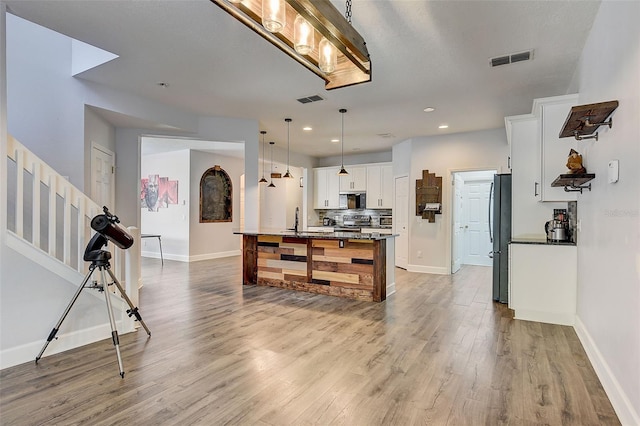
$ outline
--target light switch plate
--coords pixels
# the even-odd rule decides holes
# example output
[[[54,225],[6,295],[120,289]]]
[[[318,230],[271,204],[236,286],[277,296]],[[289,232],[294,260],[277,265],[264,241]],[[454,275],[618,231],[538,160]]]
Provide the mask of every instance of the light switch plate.
[[[608,164],[608,183],[615,183],[618,181],[619,177],[619,161],[617,160],[611,160]]]

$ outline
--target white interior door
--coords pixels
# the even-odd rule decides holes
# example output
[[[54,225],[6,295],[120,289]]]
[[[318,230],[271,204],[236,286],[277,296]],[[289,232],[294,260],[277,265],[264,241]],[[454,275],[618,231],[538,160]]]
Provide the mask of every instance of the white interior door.
[[[408,233],[408,219],[409,197],[409,178],[406,176],[395,178],[395,200],[393,214],[394,234],[398,234],[395,240],[395,265],[402,268],[407,269],[408,265],[408,252],[409,248]]]
[[[114,198],[115,161],[115,154],[109,150],[95,143],[92,143],[91,172],[92,173],[91,194],[91,198],[100,206],[106,206],[113,212],[115,208],[114,203]]]
[[[453,218],[452,222],[453,226],[452,233],[453,237],[452,242],[452,274],[458,271],[462,265],[464,249],[464,231],[463,218],[464,204],[463,195],[464,181],[458,173],[455,173],[453,177],[454,187],[454,197]]]
[[[490,241],[488,220],[489,196],[491,181],[486,180],[482,181],[473,181],[464,183],[463,197],[465,205],[465,230],[464,234],[465,242],[465,249],[464,264],[487,266],[492,266],[492,261],[487,255],[492,249],[492,245]]]

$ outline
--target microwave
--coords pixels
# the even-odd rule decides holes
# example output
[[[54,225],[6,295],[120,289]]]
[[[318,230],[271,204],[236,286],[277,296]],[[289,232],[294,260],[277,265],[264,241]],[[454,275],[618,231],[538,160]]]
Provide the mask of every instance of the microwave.
[[[390,215],[384,215],[379,217],[379,222],[380,226],[389,227],[393,226],[392,225],[392,216]]]
[[[366,193],[349,193],[343,192],[339,194],[339,209],[366,209]]]

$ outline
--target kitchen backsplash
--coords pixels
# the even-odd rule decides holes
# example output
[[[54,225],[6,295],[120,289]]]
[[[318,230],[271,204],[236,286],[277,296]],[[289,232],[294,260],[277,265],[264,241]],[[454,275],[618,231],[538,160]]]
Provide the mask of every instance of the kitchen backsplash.
[[[366,215],[371,216],[371,226],[374,227],[380,226],[379,221],[379,216],[388,216],[392,215],[392,209],[341,209],[339,210],[327,210],[319,211],[319,224],[322,225],[324,217],[328,217],[336,221],[336,225],[343,226],[343,216],[362,215]]]

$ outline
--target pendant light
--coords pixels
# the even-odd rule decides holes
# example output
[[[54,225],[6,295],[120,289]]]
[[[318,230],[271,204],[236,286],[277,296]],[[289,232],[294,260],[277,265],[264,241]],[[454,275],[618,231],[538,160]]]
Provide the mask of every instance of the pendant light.
[[[344,108],[339,110],[339,111],[342,115],[342,121],[341,142],[341,168],[339,172],[338,171],[338,175],[348,175],[348,173],[344,167],[344,114],[348,111]]]
[[[332,45],[330,41],[324,37],[320,41],[318,49],[319,53],[319,68],[324,72],[328,74],[334,72],[337,66],[337,52],[336,48]]]
[[[286,24],[286,19],[285,0],[262,0],[262,23],[265,29],[272,33],[280,33]]]
[[[273,145],[276,143],[272,141],[269,143],[271,147],[271,175],[270,177],[271,181],[268,187],[272,188],[276,187],[275,186],[273,182]]]
[[[286,173],[282,176],[285,178],[293,178],[293,176],[290,172],[289,167],[290,152],[289,148],[290,142],[290,122],[293,120],[290,118],[285,118],[285,122],[287,123],[287,168]]]
[[[260,132],[262,136],[262,177],[259,181],[259,183],[267,183],[267,179],[266,181],[264,174],[265,168],[265,146],[264,135],[268,132],[264,131],[260,131]]]
[[[302,55],[307,55],[312,52],[314,45],[314,29],[305,18],[298,14],[294,22],[294,47],[297,52]]]

